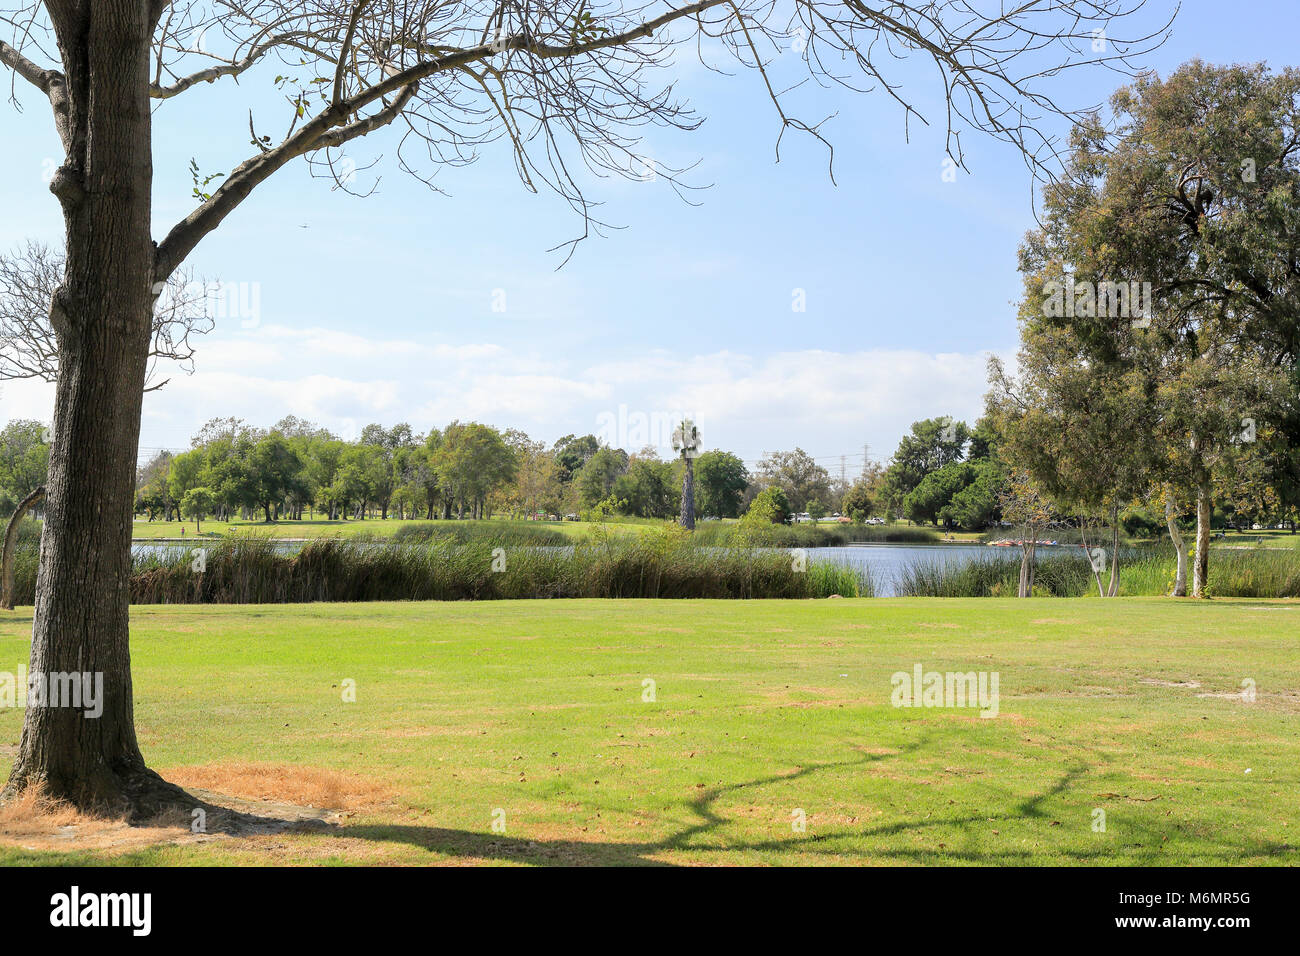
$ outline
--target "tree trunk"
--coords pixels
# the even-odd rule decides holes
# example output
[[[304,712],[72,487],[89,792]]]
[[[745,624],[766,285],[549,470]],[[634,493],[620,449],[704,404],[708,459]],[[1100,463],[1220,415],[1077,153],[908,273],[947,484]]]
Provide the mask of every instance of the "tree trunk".
[[[1176,550],[1176,569],[1174,585],[1170,596],[1179,597],[1187,597],[1187,572],[1188,556],[1186,542],[1179,529],[1177,516],[1172,499],[1172,493],[1167,493],[1165,504],[1165,515],[1170,536]]]
[[[1197,487],[1197,517],[1196,544],[1193,574],[1193,597],[1203,597],[1208,583],[1208,559],[1212,518],[1211,489],[1209,480],[1203,480]]]
[[[694,503],[693,489],[694,485],[693,472],[693,459],[686,457],[685,462],[680,517],[680,523],[684,528],[693,530],[695,526]]]
[[[66,229],[66,262],[63,282],[53,296],[50,318],[59,344],[58,374],[32,643],[30,673],[102,676],[102,713],[94,719],[83,709],[66,706],[28,707],[6,795],[33,784],[80,807],[126,810],[138,819],[184,799],[184,794],[147,769],[134,730],[128,616],[135,467],[153,302],[155,249],[150,234],[152,176],[149,79],[152,4],[144,0],[98,0],[60,16],[59,43],[67,79],[66,160],[50,184],[63,206]]]
[[[47,490],[41,485],[19,503],[7,526],[0,558],[0,609],[14,610],[14,581],[13,558],[18,527],[26,512],[44,499]]]
[[[1106,593],[1101,578],[1101,573],[1097,568],[1093,561],[1093,551],[1088,538],[1086,519],[1081,519],[1080,523],[1081,539],[1081,543],[1085,553],[1084,557],[1089,563],[1098,589],[1099,597],[1105,597]]]
[[[1030,544],[1028,554],[1028,569],[1027,573],[1028,577],[1025,597],[1032,597],[1036,574],[1036,554],[1037,538],[1036,533]]]
[[[1120,578],[1119,540],[1120,536],[1118,513],[1117,507],[1112,508],[1112,539],[1111,570],[1107,596],[1114,597],[1118,595]]]

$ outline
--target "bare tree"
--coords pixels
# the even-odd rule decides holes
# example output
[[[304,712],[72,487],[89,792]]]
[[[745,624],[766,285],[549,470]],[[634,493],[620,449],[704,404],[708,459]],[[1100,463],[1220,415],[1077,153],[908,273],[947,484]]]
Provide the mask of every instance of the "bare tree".
[[[12,71],[11,96],[25,83],[48,100],[66,155],[50,182],[66,221],[66,263],[48,312],[60,351],[47,508],[33,632],[32,672],[103,672],[106,703],[98,721],[66,708],[29,709],[8,789],[34,782],[77,804],[126,803],[138,814],[187,798],[147,769],[134,733],[127,622],[134,459],[151,338],[154,291],[259,186],[299,156],[348,189],[340,148],[395,125],[398,165],[432,184],[437,171],[470,162],[495,140],[508,145],[527,189],[552,188],[576,210],[583,228],[564,251],[601,226],[582,187],[590,172],[635,177],[651,161],[636,150],[647,124],[692,129],[701,121],[678,99],[671,78],[674,51],[694,48],[710,67],[729,62],[751,69],[772,105],[780,137],[793,129],[829,144],[825,121],[798,118],[799,99],[814,104],[821,86],[883,91],[899,103],[906,118],[923,118],[887,74],[898,59],[918,57],[932,66],[944,93],[949,155],[961,165],[960,134],[971,128],[1011,143],[1034,169],[1052,163],[1056,140],[1043,121],[1076,118],[1051,98],[1052,77],[1081,66],[1129,70],[1131,57],[1162,41],[1168,25],[1121,40],[1146,0],[932,0],[872,4],[862,0],[666,0],[611,0],[589,7],[584,0],[219,0],[34,0],[0,10],[10,40],[0,43],[0,63]],[[218,180],[194,174],[198,206],[155,243],[151,231],[153,106],[230,77],[244,90],[275,88],[285,97],[277,111],[249,111],[250,156]],[[657,178],[678,186],[681,171],[656,165]]]
[[[51,383],[57,382],[58,341],[49,319],[49,303],[64,274],[64,257],[43,244],[30,241],[10,254],[0,254],[0,380],[38,378]],[[177,272],[170,276],[154,305],[153,332],[144,392],[160,390],[170,379],[158,380],[158,360],[176,364],[187,374],[192,374],[195,351],[189,337],[209,333],[216,323],[207,307],[211,289],[208,283],[194,281],[193,276]]]

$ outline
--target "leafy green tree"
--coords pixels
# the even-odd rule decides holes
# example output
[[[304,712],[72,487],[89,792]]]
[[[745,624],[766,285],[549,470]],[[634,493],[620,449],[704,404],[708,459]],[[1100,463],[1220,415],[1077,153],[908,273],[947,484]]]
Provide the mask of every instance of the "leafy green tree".
[[[905,500],[926,476],[963,459],[970,431],[966,423],[946,417],[914,421],[909,434],[902,438],[885,472],[882,493],[891,514],[906,510]]]
[[[641,517],[666,518],[675,514],[679,502],[673,464],[661,460],[652,448],[646,448],[630,458],[626,471],[615,479],[611,493],[622,503],[622,508],[625,513]]]
[[[181,502],[181,509],[184,514],[194,519],[196,524],[196,533],[201,532],[201,518],[210,512],[216,500],[214,493],[206,487],[198,486],[187,490]]]
[[[1289,69],[1273,75],[1264,65],[1216,67],[1192,60],[1163,81],[1151,74],[1118,91],[1111,101],[1113,121],[1084,123],[1073,131],[1067,174],[1044,190],[1042,228],[1028,234],[1021,256],[1028,292],[1038,294],[1042,305],[1030,331],[1065,332],[1080,361],[1122,388],[1136,390],[1147,408],[1128,425],[1155,439],[1148,479],[1166,503],[1170,533],[1185,564],[1177,516],[1193,500],[1197,518],[1193,595],[1203,594],[1207,582],[1215,479],[1239,451],[1244,422],[1295,427],[1300,298],[1300,136],[1300,72]]]
[[[590,434],[578,437],[571,434],[563,437],[554,443],[552,451],[559,470],[559,480],[563,483],[571,482],[585,464],[598,452],[601,446],[596,436]]]
[[[949,504],[955,496],[975,480],[976,474],[973,466],[965,462],[951,462],[928,474],[904,499],[904,512],[909,519],[918,523],[939,523],[941,513]]]
[[[443,431],[433,464],[448,497],[448,504],[455,502],[458,515],[463,517],[467,505],[473,517],[482,517],[490,492],[513,480],[517,466],[514,454],[497,430],[481,424],[453,422]]]
[[[955,525],[966,530],[980,531],[1000,517],[999,497],[1006,483],[1005,469],[997,462],[987,458],[968,463],[973,473],[972,481],[955,493],[939,511],[938,518],[949,526]]]
[[[161,513],[164,521],[170,520],[171,513],[178,503],[171,497],[168,482],[173,454],[166,450],[160,450],[139,470],[137,481],[136,511],[144,510],[151,522],[157,513]]]
[[[253,486],[253,493],[263,509],[268,524],[276,519],[276,506],[286,499],[298,496],[304,492],[303,463],[287,439],[276,433],[272,433],[261,440],[253,447],[249,456],[249,471]]]
[[[852,485],[843,497],[841,504],[841,513],[852,519],[856,523],[863,523],[876,512],[877,502],[873,494],[870,482],[865,479],[861,479]]]
[[[743,521],[760,525],[786,522],[791,506],[783,489],[778,486],[771,486],[758,493],[743,516]]]
[[[574,479],[582,507],[591,508],[612,495],[615,483],[627,468],[629,459],[623,450],[602,446],[581,467]]]
[[[36,420],[13,420],[0,431],[0,509],[7,515],[13,512],[19,502],[35,489],[47,483],[50,451],[46,427]]]
[[[695,492],[699,514],[724,518],[739,517],[742,497],[749,482],[749,474],[742,460],[731,452],[712,450],[700,454],[695,460]]]
[[[830,496],[830,479],[827,470],[800,448],[796,447],[793,451],[768,453],[760,462],[757,471],[763,483],[779,485],[793,510],[797,512],[805,511],[808,502],[815,498],[824,500]]]

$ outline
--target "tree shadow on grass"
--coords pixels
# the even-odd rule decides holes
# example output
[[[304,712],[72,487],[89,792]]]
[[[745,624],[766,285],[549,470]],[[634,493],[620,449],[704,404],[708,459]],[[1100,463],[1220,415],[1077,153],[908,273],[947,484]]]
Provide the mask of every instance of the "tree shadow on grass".
[[[660,857],[667,853],[689,853],[700,857],[719,856],[718,862],[735,862],[735,853],[791,853],[822,858],[828,863],[851,861],[869,854],[872,861],[906,864],[1042,865],[1043,849],[1010,846],[986,849],[889,846],[889,838],[953,827],[983,835],[999,824],[1030,821],[1046,827],[1059,825],[1044,805],[1070,790],[1096,768],[1080,762],[1064,771],[1049,787],[1020,799],[1011,809],[994,815],[968,812],[897,821],[877,826],[801,836],[709,844],[700,840],[730,823],[714,806],[724,796],[771,784],[786,783],[830,771],[851,769],[924,748],[927,741],[923,738],[890,755],[862,753],[853,759],[802,766],[790,774],[775,774],[739,783],[703,789],[686,805],[697,820],[660,839],[640,842],[529,839],[440,827],[372,824],[330,828],[331,836],[381,843],[399,843],[455,858],[544,866],[677,865]],[[1163,844],[1167,831],[1154,827],[1140,828],[1129,819],[1124,843],[1100,842],[1094,847],[1058,847],[1053,854],[1075,865],[1155,865],[1169,862]],[[1200,837],[1198,857],[1222,864],[1257,862],[1261,857],[1284,862],[1296,854],[1296,846],[1269,840],[1246,847]],[[863,840],[877,844],[863,851]]]
[[[449,856],[525,863],[544,866],[611,865],[676,866],[656,856],[670,851],[723,852],[803,849],[828,837],[801,838],[795,846],[790,839],[747,842],[715,846],[702,845],[694,842],[730,822],[716,811],[714,804],[723,796],[771,784],[784,784],[827,771],[860,767],[922,748],[927,741],[923,739],[907,744],[897,753],[881,754],[861,752],[853,759],[802,766],[790,773],[774,774],[739,783],[704,788],[686,804],[697,820],[659,840],[640,842],[608,842],[573,840],[534,840],[472,831],[405,825],[352,825],[336,829],[335,836],[372,841],[401,843]],[[841,834],[840,839],[858,834]]]

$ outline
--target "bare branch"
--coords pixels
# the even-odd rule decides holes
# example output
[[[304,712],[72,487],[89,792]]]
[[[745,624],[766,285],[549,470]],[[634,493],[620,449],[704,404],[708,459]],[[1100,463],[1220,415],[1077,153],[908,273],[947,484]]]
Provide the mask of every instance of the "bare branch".
[[[50,301],[64,274],[64,256],[41,243],[29,242],[11,254],[0,255],[0,379],[38,379],[54,383],[57,379],[59,352],[57,335],[49,320]],[[154,382],[158,360],[178,364],[186,374],[192,373],[195,349],[189,337],[209,333],[215,324],[208,310],[208,285],[178,274],[167,282],[156,302],[146,391],[158,390],[166,381]]]
[[[251,132],[258,153],[235,168],[211,197],[171,230],[160,244],[156,275],[163,278],[261,183],[293,159],[352,142],[401,119],[406,129],[397,154],[400,167],[433,186],[410,149],[422,149],[435,170],[474,162],[480,145],[508,139],[521,178],[531,190],[546,184],[583,217],[583,236],[603,228],[584,192],[585,175],[568,154],[573,149],[589,173],[637,178],[639,127],[648,124],[691,130],[701,122],[675,97],[673,85],[653,88],[647,80],[685,39],[714,40],[734,60],[757,73],[779,120],[777,156],[786,130],[805,132],[834,153],[824,126],[833,117],[804,121],[793,106],[799,87],[808,80],[861,92],[880,87],[904,109],[904,120],[927,120],[883,69],[887,61],[915,57],[935,68],[944,100],[947,154],[964,167],[961,134],[971,128],[1013,145],[1036,175],[1053,176],[1059,130],[1043,119],[1077,123],[1082,114],[1057,104],[1044,81],[1087,64],[1119,72],[1135,70],[1130,58],[1162,42],[1169,24],[1129,40],[1108,34],[1119,20],[1142,9],[1148,0],[1018,0],[981,10],[975,0],[873,3],[869,0],[703,0],[655,12],[649,0],[607,0],[597,9],[583,0],[319,0],[306,6],[282,0],[214,0],[214,16],[171,5],[158,36],[160,72],[164,54],[200,56],[218,61],[169,83],[156,79],[152,95],[162,99],[222,76],[240,76],[273,52],[290,68],[276,83],[290,85],[288,131],[277,146]],[[218,57],[191,40],[218,23],[235,51]],[[682,171],[655,164],[656,174],[680,191]],[[806,42],[799,56],[782,59],[796,34]],[[783,78],[793,68],[807,73],[792,83]]]

